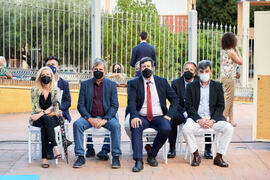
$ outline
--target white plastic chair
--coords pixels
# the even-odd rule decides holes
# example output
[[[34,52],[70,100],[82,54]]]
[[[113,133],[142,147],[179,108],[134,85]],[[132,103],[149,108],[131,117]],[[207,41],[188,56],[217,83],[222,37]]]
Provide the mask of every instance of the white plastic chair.
[[[197,143],[200,143],[202,146],[202,150],[204,149],[204,145],[207,144],[211,144],[212,146],[212,150],[214,157],[216,154],[216,150],[218,143],[218,133],[213,129],[211,128],[207,129],[201,128],[196,132],[195,137],[199,137],[201,140]],[[186,160],[189,153],[190,161],[190,165],[192,161],[192,156],[193,154],[189,152],[188,143],[187,144],[185,150],[185,155],[184,159]],[[205,142],[205,137],[210,137],[211,139],[211,141],[209,142]]]
[[[93,127],[90,128],[84,131],[84,149],[86,153],[86,148],[87,144],[91,144],[95,145],[94,144],[98,145],[109,144],[110,146],[110,161],[112,165],[112,148],[111,141],[112,143],[111,138],[111,132],[105,128],[102,127],[98,129]],[[102,141],[100,141],[94,142],[94,137],[98,138],[102,138]],[[103,139],[105,138],[109,138],[110,140],[110,142],[104,142]],[[92,138],[92,142],[87,142],[87,138],[90,137]]]
[[[157,131],[155,129],[151,128],[147,128],[143,130],[143,138],[148,138],[146,139],[148,140],[143,142],[143,146],[146,146],[144,145],[148,144],[152,145],[155,138],[157,134]],[[166,165],[168,162],[167,158],[168,148],[168,140],[166,140],[166,141],[162,147],[163,158],[165,162]]]
[[[34,153],[34,155],[33,159],[36,159],[37,157],[37,153],[41,154],[41,147],[42,149],[41,140],[41,128],[33,126],[29,126],[28,129],[28,162],[31,163],[32,161],[32,153]],[[55,136],[56,142],[58,146],[63,160],[65,157],[65,156],[62,144],[62,139],[60,126],[58,126],[54,128],[55,132]],[[56,164],[58,164],[58,159],[56,159]],[[34,146],[34,150],[32,149],[32,145]]]
[[[180,156],[182,153],[182,146],[184,142],[183,143],[184,139],[183,134],[183,129],[182,131],[184,124],[183,122],[182,124],[181,124],[177,126],[177,134],[176,143],[177,147],[175,148],[179,149]]]

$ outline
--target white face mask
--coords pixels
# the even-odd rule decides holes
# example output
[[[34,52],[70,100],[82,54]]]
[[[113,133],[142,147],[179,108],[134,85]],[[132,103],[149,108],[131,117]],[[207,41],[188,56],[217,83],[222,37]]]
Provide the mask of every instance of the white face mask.
[[[201,81],[206,82],[210,79],[210,74],[208,73],[200,73],[199,76]]]

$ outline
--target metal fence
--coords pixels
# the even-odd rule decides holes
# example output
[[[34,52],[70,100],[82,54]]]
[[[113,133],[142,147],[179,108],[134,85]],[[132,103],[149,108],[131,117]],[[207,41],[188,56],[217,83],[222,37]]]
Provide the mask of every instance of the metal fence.
[[[74,70],[79,73],[89,72],[89,59],[91,59],[91,31],[91,7],[89,2],[77,3],[73,3],[64,1],[48,0],[27,0],[23,1],[11,0],[0,0],[1,8],[0,22],[1,26],[0,41],[1,45],[0,52],[8,61],[8,66],[11,68],[17,68],[37,70],[44,65],[43,61],[46,56],[55,55],[61,58],[63,70],[69,71]]]
[[[11,0],[0,0],[2,13],[0,15],[0,53],[7,58],[9,68],[38,70],[41,67],[46,56],[53,55],[60,57],[62,71],[66,71],[71,74],[75,77],[88,77],[90,76],[74,76],[76,74],[90,74],[91,70],[91,4],[87,1],[80,3],[74,3],[58,0],[27,0],[23,1]],[[130,67],[130,61],[132,48],[139,43],[139,34],[142,30],[148,32],[148,42],[154,46],[156,50],[157,60],[157,65],[154,72],[159,76],[165,77],[169,80],[173,80],[181,75],[183,70],[182,66],[188,59],[188,16],[160,16],[156,14],[143,14],[139,12],[114,12],[112,15],[101,11],[101,57],[107,60],[109,67],[116,63],[120,63],[124,68],[124,73],[130,78],[134,76],[134,69]],[[198,22],[197,33],[198,38],[197,47],[197,54],[198,61],[202,59],[209,59],[213,64],[214,78],[218,80],[220,69],[220,40],[224,32],[237,32],[237,28],[234,26],[208,22]],[[251,40],[250,72],[252,72],[253,53],[252,49],[253,45]],[[250,74],[250,78],[254,77]]]

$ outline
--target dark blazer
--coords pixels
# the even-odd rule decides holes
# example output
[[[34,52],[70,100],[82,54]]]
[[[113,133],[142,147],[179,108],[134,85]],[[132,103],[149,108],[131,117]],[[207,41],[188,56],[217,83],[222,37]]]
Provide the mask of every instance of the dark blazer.
[[[163,112],[163,114],[168,116],[172,118],[176,112],[178,107],[178,101],[177,96],[173,89],[170,86],[165,78],[157,77],[159,76],[154,76],[154,79],[156,87],[160,102],[161,108]],[[127,86],[128,88],[128,110],[130,113],[130,118],[131,120],[139,116],[139,112],[141,109],[143,105],[145,97],[144,82],[143,77],[141,76],[139,77],[129,81]],[[166,99],[167,99],[171,102],[169,110],[167,108],[166,103]]]
[[[180,107],[179,111],[182,113],[184,113],[186,111],[184,106],[184,102],[185,88],[184,76],[181,76],[181,77],[172,81],[171,84],[172,87],[175,91],[178,97],[179,105],[179,109]],[[196,75],[194,78],[193,82],[199,80],[199,77]]]
[[[139,61],[144,57],[149,57],[153,59],[154,63],[155,66],[156,64],[156,55],[155,48],[151,45],[145,42],[143,42],[139,44],[133,48],[132,53],[130,65],[133,67],[135,67],[135,64]]]
[[[69,84],[68,82],[64,80],[60,77],[57,84],[58,88],[62,91],[63,91],[62,96],[61,104],[60,108],[62,112],[64,118],[68,120],[69,122],[71,121],[71,117],[69,111],[69,109],[71,105],[71,98],[70,93]]]
[[[215,120],[216,122],[221,121],[225,121],[223,114],[224,109],[225,105],[224,100],[224,94],[222,84],[218,82],[211,80],[210,83],[210,95],[209,93],[210,98],[209,102],[211,119]],[[200,102],[200,81],[196,81],[187,85],[185,93],[185,107],[188,114],[188,117],[193,119],[195,122],[199,119],[201,119],[201,118],[198,114],[198,110]]]
[[[106,78],[104,78],[103,83],[103,105],[105,116],[102,118],[108,120],[116,116],[117,111],[119,106],[118,100],[116,83]],[[77,108],[79,112],[83,118],[87,119],[92,116],[91,115],[92,106],[94,93],[94,79],[92,78],[81,83]]]

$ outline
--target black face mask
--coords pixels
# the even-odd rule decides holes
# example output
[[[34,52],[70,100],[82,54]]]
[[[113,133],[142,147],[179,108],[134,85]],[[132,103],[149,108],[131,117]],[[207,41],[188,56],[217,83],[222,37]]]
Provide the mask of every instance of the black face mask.
[[[101,79],[103,76],[103,72],[99,71],[94,71],[94,77],[97,79]]]
[[[151,72],[153,71],[147,68],[143,70],[142,73],[143,77],[148,78],[152,75],[153,72]]]
[[[50,67],[53,73],[54,74],[55,74],[57,70],[55,69],[57,68],[51,65],[48,67]]]
[[[51,82],[51,78],[48,76],[44,76],[41,78],[41,82],[44,84],[47,84]]]
[[[119,73],[121,73],[121,69],[119,68],[117,68],[116,72]]]
[[[185,71],[187,72],[184,72],[184,77],[187,81],[188,80],[192,79],[193,75],[193,73],[189,71]]]

